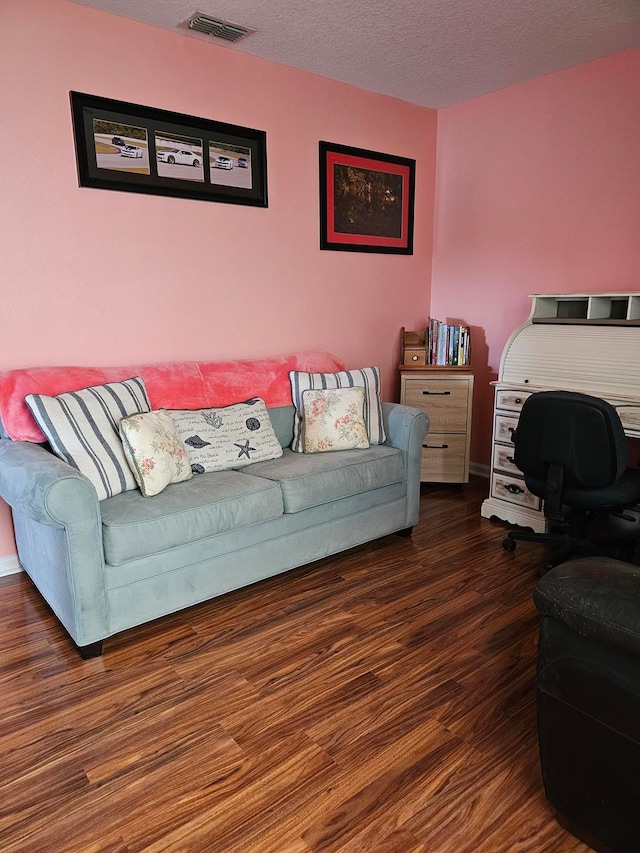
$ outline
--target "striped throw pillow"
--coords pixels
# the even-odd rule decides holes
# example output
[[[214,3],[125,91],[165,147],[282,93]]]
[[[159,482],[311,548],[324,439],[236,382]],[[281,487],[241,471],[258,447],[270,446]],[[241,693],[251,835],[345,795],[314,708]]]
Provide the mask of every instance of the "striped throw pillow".
[[[99,501],[135,488],[137,484],[126,460],[118,430],[120,420],[129,415],[151,411],[144,381],[140,376],[128,380],[90,387],[56,396],[29,394],[24,399],[55,454],[85,475],[95,487]]]
[[[352,387],[365,387],[364,416],[370,444],[382,444],[386,438],[384,429],[380,396],[380,373],[377,367],[366,368],[330,373],[311,373],[293,370],[289,374],[292,392],[292,400],[295,408],[293,441],[290,448],[297,452],[304,452],[302,429],[304,410],[303,392],[311,389],[316,390]]]

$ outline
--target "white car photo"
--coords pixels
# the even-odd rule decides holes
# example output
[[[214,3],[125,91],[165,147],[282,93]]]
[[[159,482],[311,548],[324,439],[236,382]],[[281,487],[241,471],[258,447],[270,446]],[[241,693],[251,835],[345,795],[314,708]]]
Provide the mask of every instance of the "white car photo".
[[[229,170],[233,169],[233,165],[232,161],[229,157],[223,156],[216,156],[216,157],[212,165],[216,168],[226,169]]]
[[[143,158],[143,150],[139,147],[130,145],[126,145],[120,149],[120,155],[126,157],[139,158]]]
[[[191,151],[178,149],[173,149],[169,151],[161,151],[157,152],[157,160],[171,164],[188,165],[196,167],[200,165],[201,159]]]

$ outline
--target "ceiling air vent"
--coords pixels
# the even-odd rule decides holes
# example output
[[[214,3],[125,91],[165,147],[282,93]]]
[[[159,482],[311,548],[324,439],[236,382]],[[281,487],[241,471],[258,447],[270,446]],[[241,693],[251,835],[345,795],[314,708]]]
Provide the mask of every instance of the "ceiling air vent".
[[[215,18],[200,12],[195,12],[187,22],[187,27],[192,30],[217,38],[230,42],[236,42],[256,32],[256,30],[226,21],[219,18]]]

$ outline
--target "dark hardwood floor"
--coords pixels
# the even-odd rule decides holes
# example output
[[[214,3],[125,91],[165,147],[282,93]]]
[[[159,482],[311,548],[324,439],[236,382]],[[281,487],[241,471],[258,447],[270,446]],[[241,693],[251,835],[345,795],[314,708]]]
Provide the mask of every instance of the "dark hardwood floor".
[[[531,596],[542,557],[540,546],[522,543],[512,555],[501,550],[504,524],[479,518],[488,483],[476,478],[467,487],[423,487],[421,520],[410,540],[392,536],[107,640],[103,657],[83,663],[25,575],[0,579],[0,852],[5,853],[157,853],[305,853],[329,850],[350,853],[585,853],[590,849],[560,827],[544,797],[537,755],[534,678],[538,620]]]

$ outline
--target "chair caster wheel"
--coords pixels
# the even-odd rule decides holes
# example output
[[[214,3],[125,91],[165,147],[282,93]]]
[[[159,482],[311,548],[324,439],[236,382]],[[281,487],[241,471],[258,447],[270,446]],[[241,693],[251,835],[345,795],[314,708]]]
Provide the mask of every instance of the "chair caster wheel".
[[[502,543],[502,546],[505,551],[511,552],[515,550],[517,544],[515,540],[509,538],[505,538]]]

